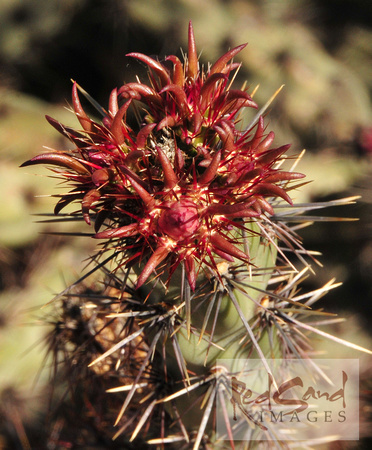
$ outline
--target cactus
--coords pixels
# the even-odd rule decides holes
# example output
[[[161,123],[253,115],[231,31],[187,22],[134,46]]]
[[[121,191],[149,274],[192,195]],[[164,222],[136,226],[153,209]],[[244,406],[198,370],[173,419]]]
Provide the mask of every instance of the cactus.
[[[140,53],[128,54],[148,66],[149,80],[127,83],[111,92],[107,110],[100,106],[74,81],[72,92],[72,106],[82,129],[76,131],[47,116],[48,123],[72,142],[72,150],[39,154],[22,165],[46,164],[70,189],[59,194],[54,213],[60,215],[62,221],[82,220],[95,231],[87,234],[100,242],[89,271],[54,299],[60,309],[47,342],[58,377],[66,378],[74,403],[74,411],[84,433],[69,439],[85,440],[81,445],[113,438],[120,445],[173,445],[177,448],[224,448],[215,433],[214,424],[217,397],[226,407],[223,388],[227,368],[216,365],[218,359],[258,359],[268,374],[272,375],[268,359],[309,359],[313,353],[302,333],[314,333],[361,351],[370,351],[327,334],[310,323],[318,313],[320,322],[324,312],[311,309],[315,301],[336,285],[333,281],[316,291],[300,295],[297,288],[316,262],[315,254],[304,248],[296,230],[304,224],[322,219],[307,214],[314,209],[353,202],[354,198],[320,204],[293,204],[290,192],[301,187],[304,175],[294,171],[300,157],[287,156],[289,145],[274,147],[275,134],[265,125],[265,111],[279,91],[260,110],[246,88],[236,89],[231,86],[240,64],[233,60],[245,45],[236,46],[206,68],[199,65],[193,29],[190,22],[188,51],[183,63],[177,56],[169,55],[163,63]],[[100,122],[88,116],[81,103],[79,92],[90,101],[102,117]],[[250,124],[241,129],[242,115],[251,114]],[[234,437],[230,428],[229,438],[232,448]]]

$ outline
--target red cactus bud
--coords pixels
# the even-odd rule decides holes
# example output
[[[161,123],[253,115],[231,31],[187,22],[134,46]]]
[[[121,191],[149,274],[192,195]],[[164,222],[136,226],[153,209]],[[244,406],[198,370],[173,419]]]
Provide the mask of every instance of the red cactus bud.
[[[286,181],[304,178],[305,176],[304,174],[295,172],[286,172],[282,171],[284,172],[277,172],[266,177],[265,178],[265,182],[268,183],[276,183],[282,181]]]
[[[119,146],[124,144],[125,142],[125,136],[123,132],[123,119],[131,103],[131,99],[125,103],[119,110],[115,115],[111,126],[111,131],[115,139],[115,140]]]
[[[195,234],[199,227],[199,218],[197,206],[190,200],[180,200],[182,201],[171,203],[166,205],[164,210],[161,214],[158,221],[158,229],[163,233],[167,235],[176,241],[180,241],[189,238]]]
[[[243,212],[244,211],[248,210],[251,205],[255,202],[255,200],[251,200],[251,201],[232,205],[214,204],[208,207],[208,213],[212,215],[223,215],[228,216]]]
[[[121,167],[121,169],[130,183],[144,203],[147,209],[152,209],[155,205],[155,201],[154,199],[144,188],[136,179],[136,176],[133,176],[130,170],[124,167]]]
[[[275,136],[274,132],[271,131],[255,148],[255,152],[256,150],[257,154],[260,154],[264,152],[269,149],[274,140]]]
[[[78,83],[74,82],[72,92],[73,105],[75,113],[78,119],[84,130],[88,131],[88,132],[92,131],[92,121],[87,115],[83,109],[81,104],[79,98],[77,90],[77,84]]]
[[[175,117],[171,116],[172,115],[167,115],[165,118],[160,121],[157,127],[157,128],[159,131],[163,129],[164,128],[171,128],[177,126],[178,122]]]
[[[90,174],[89,170],[79,161],[75,158],[61,153],[49,153],[47,154],[42,154],[34,157],[30,160],[23,163],[20,167],[23,167],[36,164],[49,164],[67,168],[72,170],[82,175]]]
[[[157,148],[158,156],[162,167],[163,169],[165,182],[164,183],[164,187],[167,189],[171,189],[175,187],[178,181],[178,178],[174,172],[171,164],[169,160],[162,150],[158,146]]]
[[[167,256],[171,250],[164,246],[159,246],[154,252],[151,256],[137,280],[136,287],[137,289],[143,285],[151,274],[157,267]]]
[[[229,60],[230,60],[237,54],[245,48],[247,44],[242,44],[232,49],[225,54],[220,57],[213,65],[210,70],[211,75],[222,71]]]
[[[252,192],[256,194],[259,194],[267,196],[280,197],[282,198],[290,204],[292,205],[293,204],[291,199],[287,193],[283,189],[276,185],[268,183],[260,183],[252,188]]]
[[[151,123],[146,125],[139,131],[137,135],[136,142],[137,148],[142,149],[144,149],[147,143],[147,140],[149,136],[153,130],[156,126],[156,124],[155,123]]]
[[[190,20],[189,24],[188,37],[188,76],[193,79],[195,79],[198,73],[198,59],[197,54],[194,34],[192,24]]]
[[[101,169],[94,171],[92,175],[92,179],[93,183],[97,186],[99,186],[109,181],[113,176],[112,172],[108,169],[104,168],[106,169]]]
[[[109,99],[109,112],[112,117],[114,117],[117,113],[119,109],[118,100],[117,98],[118,94],[117,88],[115,88],[111,93]]]
[[[196,284],[196,280],[195,265],[193,256],[187,256],[185,259],[185,265],[187,278],[191,289],[195,291]]]
[[[133,52],[128,54],[125,56],[133,57],[147,64],[159,77],[163,86],[164,86],[170,83],[170,78],[168,73],[164,67],[157,61],[153,59],[146,55],[139,53]]]
[[[170,84],[166,86],[160,91],[160,95],[161,94],[165,92],[170,92],[172,93],[179,108],[179,113],[182,115],[187,114],[188,112],[187,98],[185,93],[182,87],[181,87],[176,84]]]
[[[82,210],[84,219],[89,226],[91,222],[89,215],[89,210],[93,204],[95,202],[100,199],[101,195],[99,191],[95,189],[92,189],[85,195],[82,201]]]
[[[206,170],[200,177],[198,181],[200,185],[202,185],[209,184],[213,179],[216,175],[221,158],[221,152],[219,151],[217,152],[216,152],[212,159],[212,160]]]
[[[126,98],[133,98],[139,100],[143,99],[156,104],[160,104],[161,100],[160,95],[152,88],[144,84],[138,83],[128,83],[119,89],[119,94]]]
[[[242,251],[236,247],[230,242],[217,232],[216,232],[212,234],[210,239],[211,243],[216,249],[228,254],[229,255],[237,258],[244,261],[248,261],[249,259],[248,255],[247,255]]]
[[[277,159],[290,148],[290,145],[284,145],[280,147],[279,148],[266,151],[267,152],[260,153],[256,160],[257,164],[259,164],[263,166],[266,165],[270,164]]]
[[[254,136],[252,140],[246,144],[251,150],[255,149],[261,140],[263,136],[264,130],[264,120],[262,116],[260,116],[258,121],[256,131]]]
[[[138,234],[138,227],[136,223],[134,223],[115,229],[108,229],[104,231],[95,234],[93,237],[97,239],[101,239],[120,238],[132,236]]]
[[[73,129],[65,126],[58,121],[47,115],[45,117],[48,122],[60,133],[73,142],[79,147],[81,146],[82,142],[84,142],[86,138],[85,135],[84,135]]]
[[[204,112],[213,98],[213,94],[217,88],[218,84],[223,80],[227,83],[227,76],[221,73],[216,73],[209,76],[206,81],[203,85],[200,91],[201,103],[201,111]]]
[[[73,187],[69,193],[61,195],[55,209],[56,215],[71,202],[79,202],[86,222],[90,223],[90,210],[95,212],[95,238],[108,240],[105,246],[110,247],[110,241],[120,239],[118,254],[122,251],[123,265],[140,264],[148,259],[136,285],[140,287],[163,260],[170,278],[182,262],[191,288],[195,288],[196,279],[195,264],[199,264],[199,271],[205,264],[219,277],[219,267],[213,255],[217,255],[231,262],[236,258],[249,263],[249,258],[240,248],[240,242],[233,230],[246,230],[246,223],[253,217],[259,220],[259,215],[274,215],[274,208],[267,199],[280,197],[291,204],[291,200],[286,191],[291,180],[302,178],[301,174],[280,171],[273,166],[290,146],[272,148],[275,133],[265,131],[263,116],[248,130],[239,129],[239,116],[244,108],[257,108],[247,90],[231,89],[230,72],[240,65],[231,61],[246,45],[237,46],[219,58],[211,68],[204,69],[199,67],[193,29],[190,22],[188,56],[183,64],[174,54],[165,58],[173,63],[173,71],[169,71],[162,63],[139,53],[128,54],[147,64],[149,71],[149,83],[132,82],[110,92],[108,113],[98,107],[104,118],[100,124],[88,117],[81,106],[76,82],[72,90],[74,110],[84,131],[76,131],[47,116],[48,122],[75,145],[74,150],[40,155],[23,164],[28,165],[42,163],[65,168],[65,171],[55,171]],[[137,125],[128,126],[127,113],[135,100],[141,101],[141,107],[135,111],[141,116]],[[118,98],[130,99],[119,107]],[[99,232],[101,226],[107,226],[106,230]]]
[[[170,61],[173,62],[174,66],[173,75],[172,79],[173,83],[181,87],[183,87],[185,79],[184,80],[184,75],[183,68],[182,64],[178,57],[174,55],[169,55],[171,56],[165,57],[166,61]]]

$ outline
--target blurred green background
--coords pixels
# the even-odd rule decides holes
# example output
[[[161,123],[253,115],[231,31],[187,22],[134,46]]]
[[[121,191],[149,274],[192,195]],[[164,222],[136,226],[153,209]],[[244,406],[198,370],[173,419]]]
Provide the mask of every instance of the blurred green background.
[[[213,61],[229,48],[248,41],[248,46],[237,58],[244,63],[237,78],[237,84],[247,80],[250,86],[260,85],[255,99],[261,106],[284,83],[285,87],[274,103],[270,115],[270,128],[276,132],[278,145],[291,142],[294,154],[307,149],[306,155],[298,168],[314,181],[293,196],[297,202],[332,199],[353,195],[363,196],[356,205],[327,211],[330,215],[359,217],[359,222],[318,224],[303,231],[305,247],[323,252],[321,260],[324,265],[308,283],[307,288],[319,287],[334,276],[345,284],[322,300],[322,306],[347,318],[334,332],[357,343],[371,348],[372,254],[371,218],[372,214],[372,2],[368,0],[111,0],[3,0],[0,4],[0,337],[0,448],[65,448],[49,437],[50,431],[43,429],[48,405],[48,370],[39,371],[45,356],[43,338],[47,330],[45,318],[53,314],[53,306],[41,308],[58,292],[76,279],[93,247],[89,239],[82,237],[58,237],[44,233],[61,229],[71,231],[84,228],[77,224],[64,227],[51,223],[35,223],[42,218],[31,214],[51,213],[54,200],[47,195],[57,193],[56,181],[45,176],[49,173],[41,168],[18,169],[21,163],[42,151],[42,147],[63,148],[66,144],[43,117],[47,114],[66,124],[78,126],[68,109],[72,79],[76,80],[105,108],[112,88],[133,79],[136,72],[144,79],[145,67],[124,55],[134,51],[161,57],[171,54],[181,55],[180,47],[186,49],[188,20],[192,20],[201,62]],[[362,357],[332,345],[332,357]],[[370,380],[370,360],[362,358],[365,384]],[[364,413],[368,415],[370,408],[367,403]],[[329,347],[319,344],[320,351]]]

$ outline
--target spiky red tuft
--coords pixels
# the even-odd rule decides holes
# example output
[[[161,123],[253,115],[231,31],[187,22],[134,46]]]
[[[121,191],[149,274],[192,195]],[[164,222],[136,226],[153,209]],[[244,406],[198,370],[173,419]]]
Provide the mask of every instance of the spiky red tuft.
[[[291,200],[286,190],[286,183],[303,175],[278,170],[275,165],[290,146],[271,148],[275,135],[271,132],[266,134],[262,116],[250,129],[242,131],[237,126],[239,113],[245,108],[257,108],[246,90],[230,89],[229,75],[238,65],[230,62],[246,45],[237,46],[223,55],[206,71],[199,68],[193,30],[190,23],[188,54],[183,65],[175,55],[165,58],[173,64],[173,70],[145,55],[138,53],[128,54],[148,65],[150,84],[128,83],[110,94],[108,113],[101,109],[104,114],[102,123],[97,123],[86,114],[80,102],[77,83],[73,85],[73,107],[83,129],[79,132],[63,126],[53,119],[48,119],[54,127],[73,142],[76,148],[71,151],[50,153],[37,156],[23,165],[44,164],[65,168],[58,173],[74,187],[69,194],[62,195],[55,209],[56,214],[71,202],[80,202],[84,220],[89,224],[94,219],[97,239],[105,239],[122,251],[124,265],[138,262],[143,265],[136,286],[140,287],[159,266],[168,267],[170,275],[182,262],[190,285],[194,290],[198,271],[205,264],[219,274],[215,256],[232,262],[235,258],[249,263],[250,259],[243,249],[242,238],[246,221],[256,220],[260,216],[273,214],[273,207],[268,199],[280,197],[291,204]],[[135,130],[131,127],[126,118],[128,110],[137,100],[146,112]],[[104,225],[106,230],[98,231]]]

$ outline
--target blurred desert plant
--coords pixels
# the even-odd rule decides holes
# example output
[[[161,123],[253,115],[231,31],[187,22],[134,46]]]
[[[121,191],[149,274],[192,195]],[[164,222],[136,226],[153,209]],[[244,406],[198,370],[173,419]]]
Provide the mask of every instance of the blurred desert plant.
[[[10,63],[21,64],[39,63],[43,56],[40,52],[43,42],[52,39],[58,35],[62,29],[66,27],[79,10],[86,2],[83,0],[69,0],[62,2],[55,0],[48,1],[47,3],[41,0],[23,0],[21,1],[3,0],[0,6],[0,26],[2,31],[0,39],[0,52],[2,59]]]
[[[30,175],[28,180],[20,176],[17,167],[26,158],[33,154],[35,146],[63,147],[63,143],[53,134],[44,118],[45,111],[52,113],[58,110],[68,123],[72,115],[59,106],[52,106],[34,98],[11,90],[3,88],[1,92],[0,108],[1,114],[0,137],[1,154],[0,175],[0,184],[2,191],[0,202],[0,348],[1,368],[0,372],[1,408],[0,414],[2,426],[0,432],[12,437],[11,441],[4,441],[4,447],[22,445],[27,448],[27,435],[32,435],[34,444],[38,432],[32,431],[38,414],[44,413],[47,406],[45,387],[48,378],[46,373],[40,373],[44,358],[43,352],[34,347],[45,337],[45,326],[35,326],[41,315],[40,308],[50,300],[50,289],[62,289],[66,282],[65,276],[72,276],[65,271],[66,263],[77,267],[81,266],[81,258],[71,249],[71,240],[67,244],[60,237],[46,236],[47,231],[55,231],[55,226],[42,225],[30,222],[30,214],[37,221],[37,215],[50,208],[47,196],[53,190],[54,182],[44,175]],[[75,245],[83,250],[90,243],[77,241]],[[24,425],[28,431],[21,430]]]

